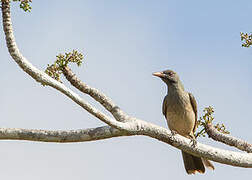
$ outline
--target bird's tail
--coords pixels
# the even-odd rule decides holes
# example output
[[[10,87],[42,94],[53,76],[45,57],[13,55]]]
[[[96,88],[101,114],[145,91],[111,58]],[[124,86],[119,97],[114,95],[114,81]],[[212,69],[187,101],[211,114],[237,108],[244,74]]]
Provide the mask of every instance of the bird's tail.
[[[183,151],[182,150],[182,154],[185,168],[187,173],[190,174],[194,174],[198,172],[199,173],[204,173],[205,171],[205,166],[210,169],[214,170],[214,167],[210,161],[199,157],[197,157]]]
[[[214,170],[215,169],[212,163],[210,163],[212,162],[206,159],[202,158],[201,158],[204,165],[206,167],[209,169]]]

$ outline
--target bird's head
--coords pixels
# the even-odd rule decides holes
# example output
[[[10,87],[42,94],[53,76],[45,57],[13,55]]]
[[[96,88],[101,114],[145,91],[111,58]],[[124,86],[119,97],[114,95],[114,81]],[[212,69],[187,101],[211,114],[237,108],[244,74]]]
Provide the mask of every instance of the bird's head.
[[[179,77],[176,72],[175,72],[171,70],[164,70],[166,71],[158,72],[153,73],[153,75],[161,78],[167,85],[174,84],[174,85],[179,83],[180,82]]]

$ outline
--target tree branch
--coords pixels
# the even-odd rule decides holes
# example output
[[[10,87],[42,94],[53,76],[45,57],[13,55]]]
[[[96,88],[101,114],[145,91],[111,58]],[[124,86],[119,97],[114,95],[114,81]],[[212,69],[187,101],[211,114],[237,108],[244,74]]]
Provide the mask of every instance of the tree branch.
[[[124,114],[120,114],[117,121],[107,116],[96,109],[82,99],[75,93],[59,82],[53,79],[46,74],[35,67],[22,56],[16,44],[12,28],[12,25],[10,15],[10,9],[9,0],[2,0],[2,9],[3,23],[6,41],[9,52],[12,57],[22,69],[37,81],[45,85],[48,85],[58,90],[66,95],[90,113],[109,125],[120,130],[115,130],[115,132],[127,133],[123,135],[143,135],[151,137],[171,145],[196,156],[203,157],[218,162],[230,165],[242,167],[252,167],[252,156],[249,154],[224,150],[199,143],[195,147],[190,145],[190,140],[178,134],[174,135],[167,129],[129,116]],[[71,134],[65,133],[68,131],[59,131],[63,132],[61,138],[56,138],[55,134],[58,131],[26,130],[20,130],[15,133],[15,129],[6,129],[6,133],[9,131],[10,133],[7,138],[5,133],[0,134],[0,139],[13,139],[15,139],[10,137],[15,137],[21,139],[41,141],[47,141],[44,139],[52,139],[58,142],[68,138],[67,136],[69,135],[69,143],[71,140]],[[105,132],[101,135],[92,137],[102,137],[109,134]],[[130,120],[125,122],[118,122],[126,119]],[[76,131],[69,131],[72,132],[73,137]],[[96,100],[101,103],[100,98]],[[37,134],[39,138],[34,138]],[[85,138],[89,139],[90,135]],[[23,137],[18,135],[23,134]]]
[[[130,136],[129,132],[119,130],[109,126],[103,126],[101,127],[84,129],[74,130],[65,131],[61,130],[56,131],[50,130],[21,129],[19,128],[0,128],[0,139],[5,140],[27,140],[32,141],[51,142],[64,143],[77,142],[92,141],[106,139],[114,137],[125,136]]]
[[[63,70],[63,73],[67,80],[76,88],[82,92],[89,95],[98,102],[106,109],[119,121],[120,121],[124,122],[129,121],[128,115],[123,112],[113,101],[104,94],[92,87],[91,87],[80,80],[72,71],[69,67],[65,66]]]
[[[206,145],[197,142],[196,147],[193,146],[191,140],[180,135],[179,134],[173,135],[170,130],[138,119],[133,122],[128,123],[126,124],[131,124],[131,128],[130,132],[131,134],[144,135],[151,137],[171,145],[177,148],[187,152],[196,156],[201,157],[217,162],[229,165],[243,167],[247,167],[252,168],[252,155],[250,154],[237,152],[226,150],[221,149]]]
[[[215,140],[226,144],[230,146],[233,146],[243,151],[245,151],[249,153],[252,153],[252,144],[249,143],[241,139],[231,136],[227,134],[221,133],[210,123],[208,123],[205,128],[207,133],[209,136],[210,137]]]

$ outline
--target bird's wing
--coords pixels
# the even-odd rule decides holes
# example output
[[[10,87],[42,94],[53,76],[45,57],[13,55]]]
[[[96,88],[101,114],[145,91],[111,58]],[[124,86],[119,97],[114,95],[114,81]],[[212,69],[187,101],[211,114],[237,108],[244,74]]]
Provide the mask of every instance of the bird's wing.
[[[168,98],[168,96],[166,95],[163,101],[162,110],[163,115],[166,117],[167,106],[166,106]]]
[[[194,133],[196,131],[197,117],[197,103],[195,97],[190,93],[188,93],[190,98],[190,100],[193,110],[195,114],[195,122],[193,130]]]

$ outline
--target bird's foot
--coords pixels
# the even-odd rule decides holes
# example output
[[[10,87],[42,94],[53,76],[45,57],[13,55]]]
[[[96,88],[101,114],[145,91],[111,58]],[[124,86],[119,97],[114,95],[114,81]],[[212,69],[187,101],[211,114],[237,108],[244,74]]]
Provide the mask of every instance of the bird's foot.
[[[191,140],[190,143],[192,143],[192,147],[196,147],[197,143],[196,139],[195,138],[195,137],[190,135],[189,138]]]
[[[178,133],[174,130],[171,130],[172,137],[173,136],[177,134]]]

